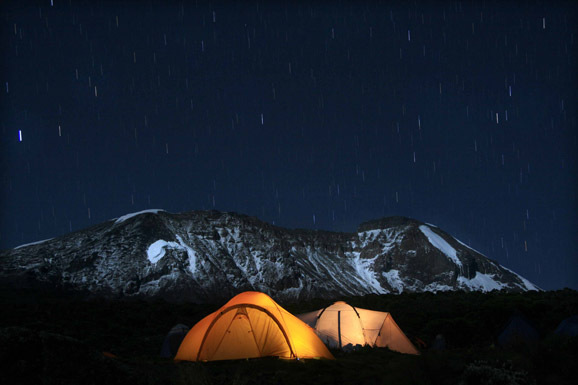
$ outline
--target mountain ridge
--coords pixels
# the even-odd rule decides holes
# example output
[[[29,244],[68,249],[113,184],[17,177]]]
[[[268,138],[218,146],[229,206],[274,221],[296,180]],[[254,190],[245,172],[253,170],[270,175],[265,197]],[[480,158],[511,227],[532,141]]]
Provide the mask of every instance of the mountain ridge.
[[[19,246],[13,249],[0,252],[0,280],[19,286],[52,286],[87,292],[94,296],[160,298],[175,301],[209,302],[224,299],[244,290],[259,290],[287,301],[314,297],[335,298],[340,296],[428,291],[465,290],[488,291],[494,289],[515,291],[540,290],[535,285],[454,238],[436,226],[406,217],[389,217],[363,222],[354,233],[301,229],[286,229],[244,214],[215,211],[192,211],[174,214],[157,209],[128,214],[60,237]]]

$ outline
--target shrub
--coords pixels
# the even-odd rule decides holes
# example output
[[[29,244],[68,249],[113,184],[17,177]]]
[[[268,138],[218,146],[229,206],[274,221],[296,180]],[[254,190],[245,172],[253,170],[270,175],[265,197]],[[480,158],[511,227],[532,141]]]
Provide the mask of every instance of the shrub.
[[[510,361],[502,362],[497,362],[493,365],[486,361],[475,361],[465,367],[460,385],[527,385],[536,384],[533,380],[529,378],[528,373],[524,371],[518,371],[513,368]]]

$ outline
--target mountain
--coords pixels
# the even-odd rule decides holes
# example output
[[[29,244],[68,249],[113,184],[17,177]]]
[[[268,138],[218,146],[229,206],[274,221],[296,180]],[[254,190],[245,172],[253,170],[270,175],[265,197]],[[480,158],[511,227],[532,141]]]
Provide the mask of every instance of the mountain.
[[[540,290],[530,282],[465,245],[437,227],[404,217],[391,217],[363,223],[355,233],[284,229],[244,215],[211,211],[197,211],[175,214],[159,210],[147,210],[127,215],[89,228],[52,239],[21,246],[0,253],[0,282],[11,287],[55,288],[87,293],[92,296],[163,298],[170,301],[207,302],[229,298],[240,291],[255,290],[266,292],[279,300],[294,300],[318,297],[331,298],[348,295],[454,290],[487,291],[498,289],[513,291]]]

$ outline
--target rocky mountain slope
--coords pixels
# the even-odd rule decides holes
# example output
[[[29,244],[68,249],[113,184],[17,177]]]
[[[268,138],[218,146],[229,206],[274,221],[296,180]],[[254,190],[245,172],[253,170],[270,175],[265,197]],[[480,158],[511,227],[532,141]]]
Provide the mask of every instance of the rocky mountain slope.
[[[372,293],[399,293],[405,291],[489,290],[498,289],[517,291],[540,290],[532,283],[468,247],[435,226],[402,217],[392,217],[363,223],[355,233],[341,233],[306,230],[290,230],[274,226],[252,217],[214,211],[197,211],[175,214],[159,210],[148,210],[128,215],[67,235],[0,252],[0,282],[19,287],[55,287],[81,291],[93,296],[162,298],[172,301],[187,301],[204,302],[226,299],[243,290],[264,291],[279,300],[293,300],[317,297],[333,298],[346,295],[362,295]]]

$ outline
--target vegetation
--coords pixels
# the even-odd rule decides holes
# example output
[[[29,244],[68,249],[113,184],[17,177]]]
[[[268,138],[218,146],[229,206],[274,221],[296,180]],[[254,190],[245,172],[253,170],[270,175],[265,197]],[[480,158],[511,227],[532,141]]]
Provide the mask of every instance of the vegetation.
[[[432,294],[371,295],[362,297],[340,298],[355,306],[374,310],[389,311],[402,329],[422,350],[422,356],[403,355],[384,349],[365,348],[349,353],[334,351],[336,361],[320,360],[293,361],[271,358],[208,363],[176,362],[158,357],[165,334],[177,323],[192,325],[222,305],[171,304],[166,302],[83,300],[71,296],[26,291],[0,290],[3,311],[0,320],[0,359],[2,363],[3,383],[72,384],[323,384],[572,384],[578,376],[578,337],[563,338],[552,333],[560,321],[578,312],[578,292],[566,289],[561,291],[520,293],[473,293],[455,292]],[[531,321],[541,334],[540,342],[519,345],[506,349],[497,346],[496,339],[512,313],[521,313]],[[282,304],[288,311],[297,314],[330,305],[332,301],[317,299],[305,302]],[[441,333],[447,344],[444,350],[429,349],[432,342]]]

